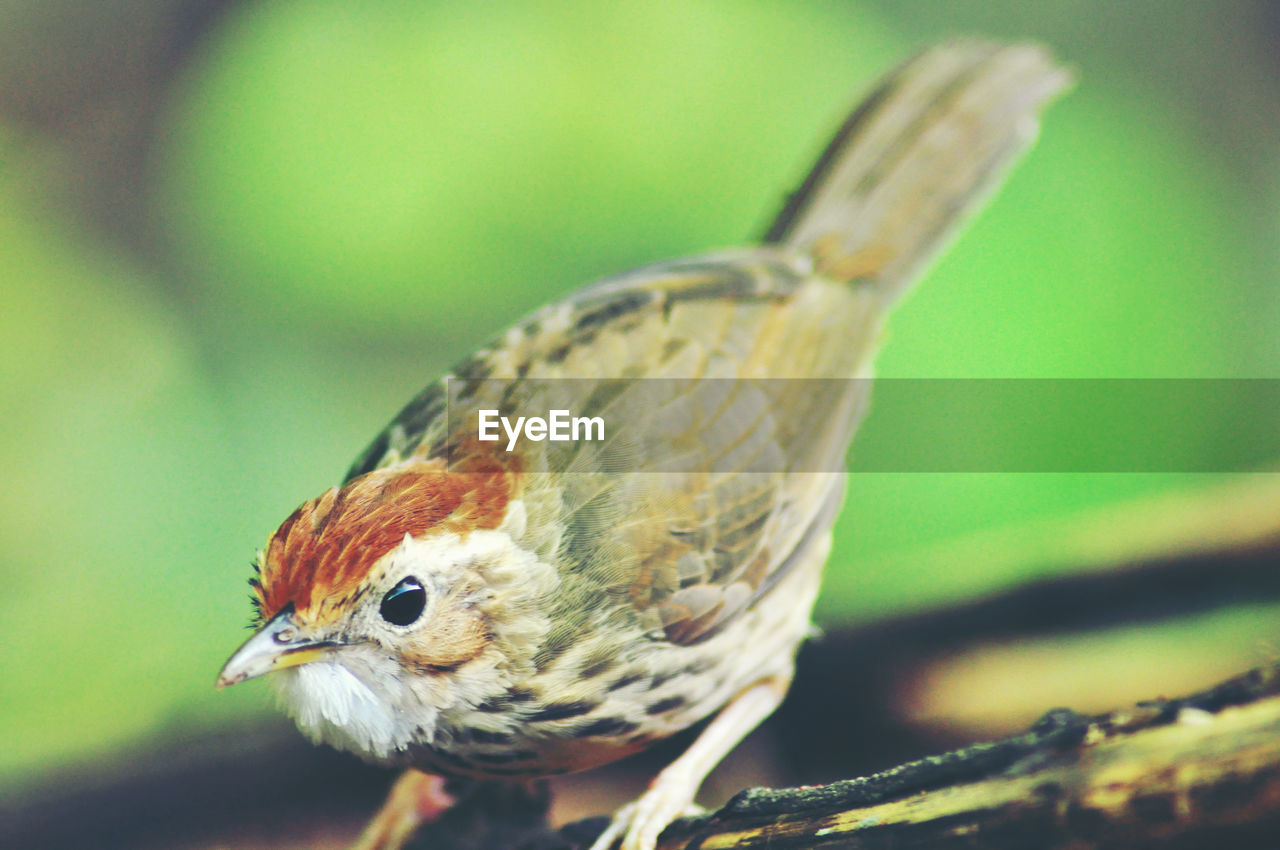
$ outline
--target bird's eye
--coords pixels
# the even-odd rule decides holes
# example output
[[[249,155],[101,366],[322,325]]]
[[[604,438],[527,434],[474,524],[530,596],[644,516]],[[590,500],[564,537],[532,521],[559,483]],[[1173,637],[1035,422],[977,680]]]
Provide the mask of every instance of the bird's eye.
[[[411,625],[422,615],[426,601],[426,591],[415,577],[406,577],[394,586],[383,598],[380,605],[380,613],[384,620],[394,625],[403,626]]]

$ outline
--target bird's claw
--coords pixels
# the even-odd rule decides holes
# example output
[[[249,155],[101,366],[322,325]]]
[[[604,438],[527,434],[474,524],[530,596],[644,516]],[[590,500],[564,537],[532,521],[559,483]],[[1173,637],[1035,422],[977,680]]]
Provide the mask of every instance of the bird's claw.
[[[611,850],[621,837],[620,850],[654,850],[661,833],[670,823],[679,818],[705,814],[706,810],[684,798],[680,799],[659,785],[655,785],[641,797],[619,809],[614,815],[610,823],[591,846],[590,850]]]

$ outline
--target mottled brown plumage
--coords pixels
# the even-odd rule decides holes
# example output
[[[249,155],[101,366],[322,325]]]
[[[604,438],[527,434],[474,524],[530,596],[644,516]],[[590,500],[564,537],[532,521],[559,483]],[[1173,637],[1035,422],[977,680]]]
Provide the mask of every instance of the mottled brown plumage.
[[[228,663],[219,682],[229,684],[271,671],[285,704],[307,734],[375,761],[454,775],[522,778],[576,770],[611,761],[714,715],[705,731],[636,804],[620,812],[598,848],[622,836],[627,850],[646,850],[690,802],[704,774],[782,699],[810,614],[843,492],[842,461],[867,400],[870,365],[886,313],[969,210],[1034,136],[1037,111],[1068,79],[1038,48],[963,42],[929,50],[891,75],[850,118],[769,233],[766,245],[657,265],[595,284],[526,318],[413,400],[353,466],[344,484],[301,506],[269,539],[256,581],[261,630]],[[610,423],[604,440],[522,441],[516,449],[480,438],[482,410],[550,411],[559,408]],[[368,834],[365,846],[392,847],[405,833],[405,801],[415,799],[411,779]]]

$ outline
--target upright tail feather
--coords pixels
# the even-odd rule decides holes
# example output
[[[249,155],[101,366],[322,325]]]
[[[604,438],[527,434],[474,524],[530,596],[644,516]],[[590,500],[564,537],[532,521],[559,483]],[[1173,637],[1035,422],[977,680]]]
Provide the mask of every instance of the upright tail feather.
[[[1040,110],[1071,83],[1071,74],[1038,46],[956,41],[925,50],[888,75],[847,119],[799,190],[791,196],[764,239],[812,255],[817,270],[835,279],[872,281],[891,299],[904,292],[1036,138]]]

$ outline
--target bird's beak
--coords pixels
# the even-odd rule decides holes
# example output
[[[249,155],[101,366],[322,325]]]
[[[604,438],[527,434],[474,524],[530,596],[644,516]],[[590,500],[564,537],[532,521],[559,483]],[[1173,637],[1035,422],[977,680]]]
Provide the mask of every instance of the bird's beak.
[[[296,666],[327,657],[336,649],[337,644],[331,641],[319,641],[303,637],[294,614],[294,607],[291,602],[243,644],[228,660],[218,676],[216,687],[220,689],[278,670]]]

